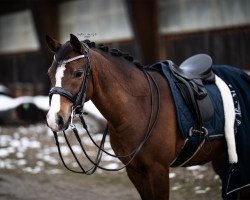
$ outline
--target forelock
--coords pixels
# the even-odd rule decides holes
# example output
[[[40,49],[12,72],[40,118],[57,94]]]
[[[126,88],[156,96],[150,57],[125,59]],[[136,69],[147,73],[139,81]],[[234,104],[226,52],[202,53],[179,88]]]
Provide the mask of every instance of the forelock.
[[[62,46],[59,50],[55,55],[55,57],[57,61],[57,62],[61,62],[60,61],[69,59],[69,51],[70,53],[73,49],[72,46],[71,46],[69,41],[67,42],[63,45]]]

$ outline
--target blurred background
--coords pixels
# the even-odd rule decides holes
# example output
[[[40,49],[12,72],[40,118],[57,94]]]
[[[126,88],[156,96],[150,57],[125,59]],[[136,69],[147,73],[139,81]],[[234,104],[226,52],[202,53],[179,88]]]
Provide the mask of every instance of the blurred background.
[[[250,70],[250,2],[246,0],[132,0],[78,0],[74,1],[66,0],[0,0],[0,83],[6,90],[0,88],[1,91],[13,97],[26,96],[47,95],[50,85],[47,75],[47,71],[52,59],[52,55],[48,50],[45,40],[45,35],[47,34],[63,43],[69,39],[69,34],[73,33],[82,40],[87,39],[114,47],[130,53],[145,65],[151,64],[160,60],[169,59],[173,60],[176,64],[180,64],[183,60],[196,53],[206,53],[212,56],[214,63],[227,64]],[[33,122],[43,116],[39,114],[32,118]]]
[[[128,52],[145,65],[149,65],[160,60],[170,59],[178,64],[190,56],[197,53],[205,53],[210,54],[216,64],[228,64],[249,71],[250,67],[250,0],[74,0],[0,0],[0,7],[0,146],[0,199],[60,199],[60,194],[66,196],[71,194],[62,180],[69,180],[60,176],[66,173],[60,165],[51,132],[47,128],[45,124],[45,115],[49,107],[47,95],[50,87],[50,83],[47,74],[53,56],[48,50],[45,40],[45,35],[47,34],[63,43],[70,39],[68,34],[72,33],[82,40],[88,39],[100,43]],[[211,170],[210,164],[205,166],[173,170],[170,175],[172,183],[171,190],[173,199],[183,199],[187,196],[199,199],[220,199],[220,182],[215,174]],[[80,183],[77,178],[73,181],[87,186],[90,192],[86,199],[97,199],[106,195],[111,199],[122,198],[114,195],[118,192],[117,187],[126,191],[123,195],[125,199],[138,199],[138,195],[129,182],[123,172],[116,176],[99,172],[101,179],[83,179],[89,181]],[[57,174],[61,189],[54,198],[50,198],[33,188],[33,194],[28,188],[38,184],[41,190],[47,191],[50,189],[39,183],[52,181],[50,174]],[[90,103],[86,109],[90,113],[88,122],[93,132],[100,132],[105,121]],[[22,185],[23,189],[16,194],[9,188]],[[109,183],[109,189],[103,189],[102,183]],[[94,190],[91,184],[99,187],[99,193]],[[5,182],[17,184],[20,177],[20,185],[9,185]],[[37,174],[36,178],[28,175],[23,177],[27,174]],[[23,179],[28,180],[27,185],[23,184]],[[65,156],[69,156],[69,152],[65,149]],[[92,197],[93,193],[101,195]],[[113,164],[107,160],[107,164]],[[79,192],[79,198],[83,194]],[[37,175],[42,173],[42,177]],[[111,193],[115,197],[110,197]]]

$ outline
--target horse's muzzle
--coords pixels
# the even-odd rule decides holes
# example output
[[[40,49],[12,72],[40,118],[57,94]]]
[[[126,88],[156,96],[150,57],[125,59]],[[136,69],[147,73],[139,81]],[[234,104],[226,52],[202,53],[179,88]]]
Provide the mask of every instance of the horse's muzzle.
[[[48,126],[51,130],[56,132],[66,130],[68,128],[70,120],[70,118],[65,119],[65,118],[58,114],[53,114],[55,115],[48,113],[47,116],[47,124]]]

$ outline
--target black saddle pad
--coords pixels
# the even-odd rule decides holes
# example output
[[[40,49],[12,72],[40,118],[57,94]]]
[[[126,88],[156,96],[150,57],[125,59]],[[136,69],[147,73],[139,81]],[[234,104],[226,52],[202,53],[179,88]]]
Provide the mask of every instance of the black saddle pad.
[[[174,79],[172,74],[169,68],[169,63],[166,61],[160,62],[153,65],[150,67],[160,70],[165,77],[168,81],[174,99],[177,116],[177,118],[180,134],[185,138],[189,138],[189,132],[190,128],[194,126],[195,122],[190,109],[185,102],[176,84],[176,80]],[[207,121],[204,124],[208,131],[208,135],[206,136],[206,140],[211,140],[220,138],[224,137],[223,131],[224,129],[224,116],[223,105],[220,93],[216,85],[212,84],[206,84],[205,87],[211,99],[215,111],[212,117]],[[194,140],[201,140],[197,136],[191,139]]]

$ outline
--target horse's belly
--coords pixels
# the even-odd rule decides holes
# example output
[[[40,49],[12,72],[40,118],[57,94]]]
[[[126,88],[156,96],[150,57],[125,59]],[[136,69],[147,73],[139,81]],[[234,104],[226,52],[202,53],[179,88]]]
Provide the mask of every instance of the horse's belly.
[[[224,139],[220,139],[218,140],[208,141],[203,144],[203,145],[190,161],[187,162],[184,166],[201,165],[211,161],[215,158],[216,158],[220,156],[225,153],[226,148],[226,144]]]

